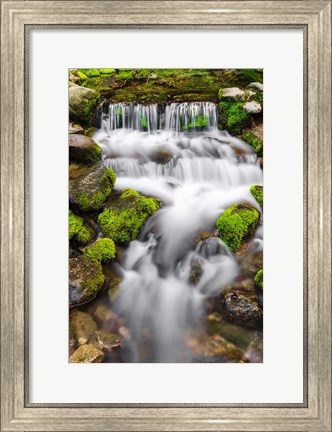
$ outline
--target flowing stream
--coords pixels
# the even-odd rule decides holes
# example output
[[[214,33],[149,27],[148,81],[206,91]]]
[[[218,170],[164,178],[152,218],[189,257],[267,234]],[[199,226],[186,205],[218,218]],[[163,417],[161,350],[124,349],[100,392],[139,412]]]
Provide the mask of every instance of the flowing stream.
[[[216,296],[221,288],[230,283],[238,276],[239,266],[236,258],[218,238],[214,240],[216,248],[206,247],[202,242],[196,245],[195,238],[203,231],[216,232],[215,222],[226,208],[241,201],[246,201],[258,208],[257,203],[248,190],[252,184],[262,184],[262,171],[257,164],[257,159],[250,146],[225,132],[218,130],[217,105],[209,102],[157,104],[147,106],[124,103],[111,104],[107,113],[103,115],[102,126],[93,137],[102,149],[103,163],[117,173],[116,190],[131,188],[143,194],[159,198],[163,204],[162,208],[146,223],[138,239],[129,244],[121,271],[123,278],[115,307],[129,331],[126,362],[187,362],[193,360],[185,337],[199,325],[205,300],[209,297]],[[193,264],[198,260],[203,271],[199,281],[195,284],[189,282]]]

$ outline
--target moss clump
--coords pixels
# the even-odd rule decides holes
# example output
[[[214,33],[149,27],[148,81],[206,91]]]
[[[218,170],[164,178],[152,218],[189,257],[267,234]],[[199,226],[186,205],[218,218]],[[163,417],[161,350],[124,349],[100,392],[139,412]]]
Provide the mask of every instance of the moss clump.
[[[219,128],[227,130],[234,135],[238,135],[241,134],[243,129],[251,124],[252,120],[251,116],[243,109],[244,103],[239,101],[231,100],[224,100],[219,103]]]
[[[140,196],[139,192],[136,191],[132,189],[127,188],[129,189],[124,189],[121,194],[120,198],[123,199],[125,199],[129,197],[138,196],[136,197]]]
[[[115,258],[116,254],[116,249],[113,240],[105,238],[96,241],[96,242],[89,246],[84,249],[84,254],[89,257],[95,259],[100,262],[107,262],[111,261]]]
[[[263,269],[260,269],[256,274],[254,278],[255,283],[262,291],[263,289]]]
[[[263,186],[257,185],[253,185],[255,186],[250,187],[250,192],[254,197],[263,209]]]
[[[188,125],[182,125],[181,128],[183,130],[197,128],[205,127],[209,125],[209,119],[203,116],[197,116],[196,118],[192,118]]]
[[[262,140],[251,132],[247,131],[242,134],[242,139],[252,146],[255,150],[256,153],[260,156],[262,156],[263,150],[263,140]]]
[[[126,197],[120,196],[121,205],[119,207],[107,208],[99,215],[98,222],[105,237],[112,239],[116,242],[121,243],[128,243],[128,242],[136,239],[147,218],[155,213],[159,208],[159,202],[154,198],[132,194],[132,190]],[[125,195],[129,193],[126,190]]]
[[[115,74],[116,72],[116,70],[115,69],[107,68],[101,68],[103,69],[99,69],[99,71],[100,75],[104,75],[111,76]]]
[[[71,239],[75,237],[79,243],[83,245],[88,243],[92,240],[94,236],[94,232],[92,228],[84,224],[83,220],[84,219],[80,217],[75,215],[72,211],[69,211],[69,239]]]
[[[116,174],[110,168],[106,168],[105,172],[100,179],[98,186],[99,190],[97,192],[94,190],[79,193],[77,197],[79,206],[82,211],[97,210],[101,209],[106,199],[111,192],[116,180]]]
[[[82,72],[83,71],[78,70],[76,73],[78,77],[82,80],[86,80],[87,79],[87,75]]]
[[[244,203],[236,204],[225,210],[225,211],[219,218],[216,223],[219,233],[220,238],[227,244],[232,251],[238,250],[241,245],[243,239],[253,234],[260,217],[260,213],[254,208]]]

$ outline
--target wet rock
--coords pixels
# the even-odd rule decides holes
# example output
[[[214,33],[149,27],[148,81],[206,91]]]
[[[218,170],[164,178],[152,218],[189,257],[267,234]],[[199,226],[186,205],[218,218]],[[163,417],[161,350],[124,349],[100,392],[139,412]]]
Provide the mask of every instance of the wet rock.
[[[118,294],[118,289],[122,280],[121,278],[116,272],[112,271],[108,276],[108,294],[110,302],[113,303],[116,301]]]
[[[259,269],[254,278],[255,284],[260,290],[263,290],[263,269]]]
[[[243,240],[247,238],[253,234],[260,218],[260,214],[258,210],[245,203],[240,203],[232,206],[225,210],[225,211],[219,218],[216,223],[219,233],[220,238],[224,241],[231,250],[235,251],[239,249]]]
[[[255,152],[260,156],[262,155],[263,151],[263,140],[257,135],[249,131],[247,131],[242,134],[242,139],[245,141],[254,148]]]
[[[202,276],[204,271],[204,261],[201,259],[196,255],[191,259],[190,265],[190,269],[189,273],[188,282],[194,285],[198,283]]]
[[[251,343],[248,348],[246,352],[246,354],[248,358],[251,363],[262,363],[263,361],[263,339],[261,335],[258,335]]]
[[[248,328],[257,329],[261,329],[263,325],[263,308],[261,302],[254,293],[242,290],[231,290],[222,292],[220,296],[220,300],[223,310],[224,317],[229,321]]]
[[[74,310],[70,312],[70,317],[69,324],[71,333],[77,345],[82,345],[87,344],[90,340],[94,333],[97,329],[97,325],[96,324],[90,315],[84,312],[78,310]]]
[[[170,152],[162,148],[157,148],[150,156],[151,160],[159,164],[164,164],[169,163],[173,156]]]
[[[92,345],[82,345],[70,356],[69,361],[71,363],[101,363],[104,357],[104,353],[98,348]]]
[[[206,231],[201,232],[196,238],[195,241],[196,246],[199,242],[200,242],[210,237],[214,237],[215,236],[212,232]]]
[[[69,156],[70,160],[85,164],[91,165],[100,160],[101,156],[101,149],[93,140],[93,139],[87,136],[74,133],[69,133]]]
[[[116,175],[112,170],[101,165],[90,168],[74,179],[70,179],[69,184],[69,196],[70,204],[77,207],[81,210],[86,211],[92,211],[101,209],[105,201],[111,192],[116,179]]]
[[[119,335],[112,333],[107,332],[102,330],[99,330],[95,332],[97,340],[100,349],[104,351],[112,352],[120,348],[121,346],[121,339]]]
[[[102,268],[99,262],[84,256],[69,259],[69,302],[70,306],[73,306],[85,303],[91,300],[95,297],[102,286],[104,281],[104,276],[102,272]]]
[[[230,255],[230,254],[227,247],[224,242],[217,237],[208,237],[197,244],[195,251],[198,254],[207,259],[213,256],[220,255]]]
[[[104,211],[98,216],[98,222],[104,236],[112,239],[118,243],[128,243],[128,242],[136,239],[147,218],[151,216],[159,209],[160,205],[157,199],[150,197],[146,197],[131,189],[126,189],[121,192],[112,194],[106,201]]]
[[[221,363],[244,363],[248,362],[244,352],[235,345],[219,335],[210,336],[202,334],[188,340],[188,344],[192,351],[193,357],[193,362],[197,362],[212,363],[216,362]]]
[[[69,89],[69,114],[70,120],[75,121],[81,124],[85,127],[92,126],[94,111],[100,97],[99,93],[91,89],[72,84]]]

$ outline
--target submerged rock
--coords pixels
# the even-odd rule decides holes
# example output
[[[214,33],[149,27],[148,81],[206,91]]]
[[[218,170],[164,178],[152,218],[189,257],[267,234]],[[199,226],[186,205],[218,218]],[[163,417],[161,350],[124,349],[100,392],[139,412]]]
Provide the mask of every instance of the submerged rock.
[[[99,330],[97,331],[96,332],[96,336],[99,347],[104,351],[112,352],[120,348],[121,346],[121,338],[119,335],[112,333],[107,332],[103,330]]]
[[[260,218],[260,213],[253,207],[245,203],[240,203],[232,206],[225,210],[225,211],[219,218],[216,223],[217,229],[218,227],[220,237],[228,246],[233,252],[239,249],[243,240],[247,238],[253,234]]]
[[[98,218],[98,222],[102,231],[104,236],[110,238],[119,243],[128,243],[128,242],[136,239],[147,218],[151,216],[159,209],[160,205],[157,199],[145,196],[140,194],[136,191],[130,189],[126,189],[121,192],[112,194],[105,204],[105,208]]]
[[[95,108],[100,97],[99,93],[91,89],[72,84],[69,89],[69,116],[70,120],[75,121],[79,123],[83,126],[88,127],[92,125],[94,112]]]
[[[209,237],[205,239],[200,241],[197,245],[195,251],[197,253],[203,257],[207,259],[213,256],[220,255],[229,255],[229,252],[226,245],[217,237]]]
[[[70,160],[86,164],[91,165],[100,160],[101,156],[101,148],[89,137],[82,135],[74,133],[69,133],[69,156]]]
[[[95,166],[90,168],[74,179],[70,179],[69,184],[69,197],[71,205],[79,207],[81,210],[86,211],[99,210],[103,205],[105,201],[111,192],[116,179],[116,174],[109,168],[101,165],[99,166]]]
[[[244,327],[254,329],[261,329],[263,325],[263,308],[261,302],[253,292],[242,290],[230,290],[221,293],[219,301],[220,300],[223,310],[223,316],[228,320]]]
[[[188,340],[188,344],[192,350],[193,358],[193,362],[197,362],[212,363],[216,362],[225,363],[244,363],[248,362],[245,353],[235,345],[219,335],[209,336],[205,334],[201,334]]]
[[[97,260],[91,259],[85,256],[81,256],[79,257],[69,259],[69,302],[70,306],[73,306],[85,303],[91,300],[96,296],[103,284],[104,280],[104,276],[102,272],[102,268],[100,264]]]
[[[89,342],[94,333],[97,329],[97,325],[89,314],[83,312],[78,310],[74,310],[70,312],[70,322],[69,320],[70,331],[77,345],[83,345]]]
[[[69,361],[71,363],[101,363],[104,357],[104,353],[98,348],[92,345],[82,345],[70,356]]]

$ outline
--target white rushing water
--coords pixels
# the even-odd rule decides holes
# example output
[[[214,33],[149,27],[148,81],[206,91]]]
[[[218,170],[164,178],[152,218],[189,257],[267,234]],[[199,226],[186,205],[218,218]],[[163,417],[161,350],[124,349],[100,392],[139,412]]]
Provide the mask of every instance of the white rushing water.
[[[195,238],[203,231],[216,231],[215,222],[226,208],[241,201],[246,201],[258,208],[257,203],[248,190],[254,184],[262,184],[262,171],[257,164],[256,156],[246,143],[217,128],[217,109],[216,104],[205,102],[169,104],[165,107],[157,104],[148,106],[120,103],[110,105],[108,114],[104,116],[101,129],[96,132],[93,138],[102,147],[103,163],[117,173],[116,190],[132,188],[144,194],[159,198],[165,204],[146,224],[139,238],[128,246],[122,271],[123,277],[116,306],[118,313],[123,317],[130,336],[128,357],[125,361],[138,362],[144,361],[167,362],[191,361],[190,352],[185,343],[186,335],[197,325],[202,312],[203,302],[207,297],[216,295],[221,288],[235,279],[239,271],[237,260],[217,238],[218,253],[210,254],[204,244],[195,245]],[[196,261],[204,271],[196,284],[189,283],[190,272]],[[258,249],[262,247],[261,231],[256,240]]]

